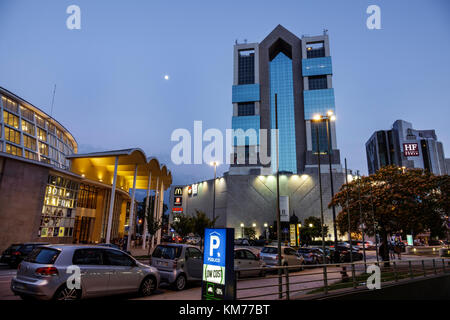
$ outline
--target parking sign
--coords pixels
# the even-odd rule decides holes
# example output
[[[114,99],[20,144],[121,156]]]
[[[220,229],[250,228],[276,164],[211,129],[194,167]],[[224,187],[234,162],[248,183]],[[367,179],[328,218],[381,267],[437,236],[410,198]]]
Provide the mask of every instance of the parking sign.
[[[218,229],[205,229],[203,269],[202,280],[202,300],[230,300],[235,298],[234,289],[235,285],[234,276],[234,229],[230,228],[222,228]]]

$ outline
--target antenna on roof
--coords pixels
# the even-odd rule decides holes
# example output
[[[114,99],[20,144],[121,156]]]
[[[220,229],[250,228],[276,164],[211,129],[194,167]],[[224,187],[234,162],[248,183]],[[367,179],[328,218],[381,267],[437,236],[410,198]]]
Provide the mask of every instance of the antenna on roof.
[[[238,43],[238,39],[236,39],[235,42],[236,46]]]
[[[328,29],[323,29],[323,34],[326,35],[327,35]]]
[[[55,96],[56,89],[56,85],[55,83],[54,87],[52,99],[51,108],[50,118],[52,118],[53,113],[53,109]]]

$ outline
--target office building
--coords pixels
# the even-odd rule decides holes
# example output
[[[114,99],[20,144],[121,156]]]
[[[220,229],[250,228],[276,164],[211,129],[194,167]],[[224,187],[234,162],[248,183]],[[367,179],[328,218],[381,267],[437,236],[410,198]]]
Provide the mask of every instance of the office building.
[[[420,130],[414,129],[411,123],[403,120],[397,120],[392,124],[392,129],[375,131],[366,143],[366,151],[369,174],[373,174],[383,166],[392,165],[409,168],[421,168],[429,171],[436,175],[446,174],[447,170],[445,157],[442,143],[437,138],[435,130]]]

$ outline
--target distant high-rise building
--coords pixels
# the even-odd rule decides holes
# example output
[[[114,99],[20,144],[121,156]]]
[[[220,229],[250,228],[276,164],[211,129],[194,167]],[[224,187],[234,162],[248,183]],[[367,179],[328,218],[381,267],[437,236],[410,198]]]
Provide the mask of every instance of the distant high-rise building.
[[[317,125],[320,152],[322,165],[328,169],[328,154],[327,127],[325,121],[313,122],[313,116],[317,114],[326,115],[329,110],[335,112],[334,90],[332,86],[332,69],[328,36],[325,32],[319,36],[298,38],[279,24],[261,43],[236,43],[234,47],[234,81],[232,91],[233,115],[232,120],[234,153],[229,174],[270,174],[276,171],[277,164],[275,135],[270,136],[270,129],[275,129],[275,95],[277,95],[279,140],[279,171],[297,174],[317,169]],[[339,150],[337,148],[335,122],[330,122],[331,149],[333,170],[341,171]],[[264,142],[258,137],[252,137],[246,134],[250,128],[259,133],[260,129],[267,129],[267,151],[260,149]],[[271,163],[266,163],[260,159],[266,155],[271,156]]]
[[[413,129],[412,124],[402,120],[398,120],[394,122],[391,130],[383,130],[375,132],[366,143],[366,150],[369,174],[373,174],[379,169],[384,166],[391,165],[396,165],[401,167],[426,169],[435,174],[440,175],[447,173],[446,162],[442,143],[437,140],[435,130],[417,130]]]

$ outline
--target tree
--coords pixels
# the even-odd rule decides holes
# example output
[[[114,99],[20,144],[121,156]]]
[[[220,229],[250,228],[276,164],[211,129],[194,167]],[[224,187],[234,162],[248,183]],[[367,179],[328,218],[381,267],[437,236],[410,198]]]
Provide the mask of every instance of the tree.
[[[208,218],[204,212],[196,209],[196,215],[192,217],[193,233],[197,235],[201,238],[201,248],[203,248],[204,236],[205,228],[213,228],[218,217],[216,217],[212,220]]]
[[[161,227],[162,227],[162,223],[161,219],[158,219],[154,217],[152,208],[149,206],[147,210],[145,218],[147,222],[147,231],[149,235],[150,242],[148,248],[148,255],[150,255],[150,252],[153,245],[153,238]],[[144,242],[147,239],[143,239]]]
[[[244,227],[244,236],[251,240],[254,240],[256,236],[256,232],[254,228],[250,227]]]
[[[449,197],[450,179],[448,175],[440,176],[435,176],[427,171],[420,169],[406,169],[393,166],[388,166],[382,168],[372,175],[355,180],[343,185],[340,190],[333,198],[329,205],[330,208],[333,204],[342,208],[337,217],[337,222],[340,233],[344,235],[348,230],[348,213],[350,216],[350,230],[357,233],[361,232],[360,227],[363,223],[365,234],[374,235],[375,231],[380,234],[382,244],[380,251],[383,260],[390,260],[387,248],[387,240],[388,234],[400,233],[404,234],[408,233],[417,234],[428,230],[434,235],[440,235],[443,231],[443,223],[449,209]],[[348,191],[348,212],[346,203]]]
[[[178,215],[176,218],[176,222],[172,223],[172,227],[179,236],[184,237],[188,235],[189,233],[193,232],[193,218],[185,215]]]
[[[313,216],[310,216],[304,220],[304,224],[301,225],[303,226],[299,229],[300,235],[300,241],[303,243],[309,244],[312,242],[313,238],[321,238],[322,236],[321,219]],[[326,236],[328,233],[328,226],[324,225],[324,235]]]

